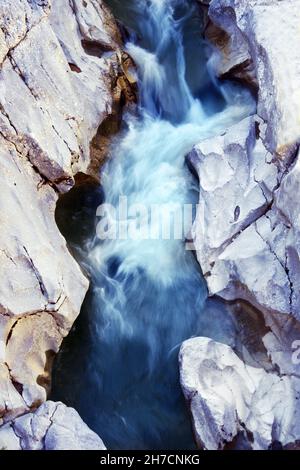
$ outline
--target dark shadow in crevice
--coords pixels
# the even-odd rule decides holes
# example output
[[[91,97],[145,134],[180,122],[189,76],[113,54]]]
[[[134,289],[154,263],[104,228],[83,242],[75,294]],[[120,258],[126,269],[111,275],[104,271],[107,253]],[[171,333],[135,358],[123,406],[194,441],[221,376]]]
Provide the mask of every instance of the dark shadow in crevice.
[[[83,48],[86,54],[96,57],[100,58],[104,54],[108,52],[113,52],[113,48],[104,45],[99,43],[99,42],[83,39],[81,42]]]
[[[104,200],[103,191],[99,183],[95,181],[91,178],[81,173],[79,173],[75,179],[76,183],[74,187],[67,193],[61,195],[58,200],[55,215],[57,225],[60,231],[68,243],[68,246],[72,248],[72,254],[76,257],[76,247],[83,247],[87,241],[91,239],[96,232],[96,211],[98,207]]]

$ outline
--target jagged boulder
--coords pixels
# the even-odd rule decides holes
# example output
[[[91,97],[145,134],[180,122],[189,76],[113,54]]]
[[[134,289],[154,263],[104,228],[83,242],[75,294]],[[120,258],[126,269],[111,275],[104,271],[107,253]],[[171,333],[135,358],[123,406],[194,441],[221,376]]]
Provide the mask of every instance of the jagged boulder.
[[[97,434],[92,431],[85,425],[76,411],[59,402],[48,401],[43,404],[33,413],[28,413],[14,420],[0,428],[0,450],[100,450],[104,450],[105,446]]]
[[[240,448],[257,450],[268,449],[274,444],[286,446],[300,439],[300,413],[298,402],[300,395],[300,380],[298,375],[287,375],[279,376],[276,372],[266,371],[262,368],[248,365],[239,358],[229,346],[215,342],[208,338],[194,338],[182,344],[179,358],[181,382],[184,394],[192,413],[195,436],[199,447],[211,450],[220,450],[235,441],[236,445],[239,441]]]
[[[244,299],[266,313],[270,311],[298,316],[300,303],[299,288],[299,252],[298,241],[300,234],[296,214],[300,209],[293,197],[299,185],[299,164],[298,159],[288,174],[284,172],[264,146],[263,142],[257,132],[262,124],[258,116],[253,116],[228,129],[225,134],[202,141],[194,149],[190,155],[190,161],[199,175],[200,194],[197,214],[193,229],[193,236],[198,259],[206,278],[211,295],[218,295],[227,300]]]
[[[300,0],[212,0],[209,9],[209,16],[213,24],[221,33],[216,35],[215,42],[217,46],[211,60],[211,66],[218,75],[225,75],[231,72],[239,78],[243,76],[242,68],[244,68],[244,77],[248,82],[250,73],[258,88],[258,114],[266,123],[264,142],[267,149],[281,158],[290,158],[294,153],[300,138],[300,121],[299,76],[300,54],[299,50],[300,36],[299,24],[300,18]],[[227,35],[224,41],[224,31]]]

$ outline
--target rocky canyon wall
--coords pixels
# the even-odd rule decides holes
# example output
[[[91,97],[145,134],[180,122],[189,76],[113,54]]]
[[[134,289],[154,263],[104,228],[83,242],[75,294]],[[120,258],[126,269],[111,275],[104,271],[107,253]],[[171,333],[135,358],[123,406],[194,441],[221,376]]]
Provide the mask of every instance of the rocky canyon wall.
[[[0,6],[0,170],[1,189],[0,208],[1,232],[0,266],[1,272],[0,301],[0,427],[0,448],[60,448],[66,438],[69,448],[79,448],[89,441],[88,447],[103,448],[102,441],[84,425],[76,413],[60,404],[47,403],[34,412],[46,399],[50,383],[52,359],[77,316],[88,287],[88,281],[69,252],[55,222],[55,209],[58,196],[73,187],[76,173],[96,174],[104,151],[97,131],[103,121],[115,116],[123,94],[130,88],[123,66],[122,40],[116,23],[106,6],[99,0],[42,0],[2,0]],[[71,428],[64,428],[63,422],[68,415]],[[97,144],[90,149],[91,141]],[[47,444],[46,434],[51,437]]]
[[[263,449],[274,446],[296,447],[300,438],[300,370],[294,347],[300,339],[300,229],[299,208],[300,165],[298,154],[300,139],[300,0],[214,0],[198,2],[208,11],[206,35],[213,48],[209,66],[213,74],[223,79],[233,78],[249,86],[257,95],[257,113],[228,129],[222,135],[199,142],[188,157],[199,177],[199,207],[193,230],[193,237],[198,259],[207,282],[210,295],[216,295],[230,302],[239,302],[244,311],[261,312],[265,326],[259,332],[265,353],[251,349],[247,342],[238,350],[205,338],[194,338],[184,343],[180,353],[181,384],[192,413],[195,434],[199,448],[222,449],[235,443],[248,448]],[[55,210],[58,197],[72,187],[79,174],[95,178],[106,152],[107,136],[101,134],[102,125],[108,120],[116,130],[123,101],[131,101],[135,79],[130,73],[130,59],[124,54],[119,30],[112,16],[101,0],[2,0],[0,6],[0,177],[1,184],[0,213],[1,228],[0,239],[0,448],[25,449],[103,449],[104,445],[100,438],[87,428],[75,411],[60,403],[46,402],[53,358],[77,317],[88,286],[88,281],[71,255],[55,223]]]
[[[251,86],[257,94],[257,114],[230,128],[222,135],[200,142],[191,153],[190,160],[199,176],[200,192],[199,207],[193,230],[193,236],[198,258],[208,285],[210,295],[216,295],[228,301],[243,301],[245,310],[249,303],[263,313],[267,331],[261,332],[269,363],[264,365],[257,357],[248,358],[247,347],[239,357],[228,347],[203,338],[194,339],[183,344],[180,356],[182,385],[193,414],[195,431],[199,445],[209,449],[222,449],[242,435],[249,448],[265,449],[273,445],[292,447],[300,438],[299,414],[300,410],[299,399],[300,393],[299,364],[295,352],[300,336],[300,249],[299,200],[300,170],[299,154],[300,132],[300,97],[299,93],[300,73],[300,0],[211,0],[208,12],[207,36],[214,44],[209,66],[219,78],[233,78]]]

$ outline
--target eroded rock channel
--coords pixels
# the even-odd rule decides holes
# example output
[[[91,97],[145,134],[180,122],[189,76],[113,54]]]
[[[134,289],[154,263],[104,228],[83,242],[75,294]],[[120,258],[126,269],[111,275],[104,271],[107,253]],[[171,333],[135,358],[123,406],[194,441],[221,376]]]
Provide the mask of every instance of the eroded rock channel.
[[[0,7],[0,153],[2,192],[1,202],[0,377],[0,449],[179,449],[199,448],[210,449],[293,449],[299,446],[300,359],[299,294],[299,160],[300,128],[299,124],[300,0],[149,0],[66,1],[2,0]]]
[[[112,240],[100,241],[96,235],[96,227],[100,220],[95,214],[101,201],[118,208],[119,197],[126,198],[126,205],[143,204],[148,209],[153,205],[176,204],[183,208],[185,204],[195,205],[198,199],[198,182],[189,170],[185,158],[199,140],[213,136],[253,112],[256,106],[250,93],[234,83],[213,84],[208,74],[205,42],[202,38],[205,18],[197,3],[192,1],[130,2],[109,2],[114,12],[126,27],[129,35],[126,49],[136,64],[139,78],[139,106],[134,114],[129,112],[124,118],[122,130],[111,146],[111,158],[101,172],[101,187],[80,186],[62,198],[57,209],[57,221],[74,254],[91,279],[91,285],[80,316],[58,355],[54,369],[52,398],[76,408],[86,423],[99,434],[109,448],[125,449],[194,448],[191,423],[181,390],[178,369],[178,354],[181,343],[192,336],[203,335],[236,345],[237,326],[235,319],[221,302],[207,299],[207,289],[193,252],[186,248],[185,240],[189,235],[191,224],[178,238],[164,239],[161,234],[156,239],[116,237]],[[130,217],[120,220],[128,228]],[[148,223],[148,219],[140,222],[143,230]]]

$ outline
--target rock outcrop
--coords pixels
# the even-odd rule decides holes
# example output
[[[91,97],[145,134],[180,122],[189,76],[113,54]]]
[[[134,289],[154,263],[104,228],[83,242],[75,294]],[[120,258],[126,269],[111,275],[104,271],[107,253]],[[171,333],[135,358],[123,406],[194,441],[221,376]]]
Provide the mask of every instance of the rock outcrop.
[[[92,431],[85,425],[76,411],[59,402],[46,401],[33,413],[28,413],[15,419],[0,427],[0,450],[104,450],[105,446],[99,436]]]
[[[293,57],[289,56],[290,49],[289,45],[300,40],[298,24],[300,20],[300,2],[287,0],[280,1],[263,1],[213,0],[210,5],[209,14],[211,20],[233,37],[243,34],[243,41],[237,40],[241,50],[248,51],[249,59],[253,64],[259,87],[257,115],[248,119],[227,130],[226,134],[200,143],[193,151],[190,158],[200,178],[200,208],[194,228],[194,237],[199,261],[206,277],[211,294],[217,294],[228,300],[239,298],[249,301],[263,311],[290,314],[300,318],[299,262],[299,250],[298,203],[295,197],[299,180],[298,146],[300,137],[300,101],[297,97],[298,92],[300,55],[298,47],[293,48]],[[222,60],[226,63],[231,62],[231,56],[222,55]],[[290,61],[290,73],[286,75],[287,55]],[[221,207],[222,199],[226,200],[226,208]],[[237,55],[234,63],[242,63]]]
[[[198,442],[206,448],[222,448],[234,439],[244,430],[251,448],[267,448],[277,441],[283,446],[292,446],[300,437],[300,430],[295,420],[299,413],[298,401],[300,390],[298,362],[294,357],[300,334],[300,248],[299,205],[297,197],[300,181],[300,163],[298,150],[300,138],[300,101],[299,97],[300,63],[300,2],[289,0],[279,2],[272,0],[212,0],[208,12],[210,20],[208,31],[215,33],[216,47],[210,65],[216,74],[225,78],[232,76],[254,84],[258,90],[257,114],[231,127],[223,134],[200,142],[194,149],[189,158],[199,176],[200,193],[198,210],[193,230],[193,236],[198,259],[207,282],[210,295],[217,295],[228,301],[243,301],[249,303],[262,312],[268,332],[261,332],[261,337],[267,352],[270,364],[260,363],[247,365],[248,357],[238,356],[227,347],[200,339],[185,345],[182,351],[182,382],[188,400],[192,399],[192,410]],[[205,370],[206,377],[199,378],[198,367]],[[235,377],[231,393],[227,383]],[[248,397],[252,396],[251,407]]]
[[[242,77],[241,68],[246,66],[246,72],[250,68],[258,87],[258,115],[265,121],[264,143],[268,151],[280,158],[290,158],[294,153],[299,143],[300,127],[300,105],[299,78],[300,56],[299,51],[300,33],[299,29],[300,11],[300,0],[212,0],[209,9],[209,16],[213,24],[218,27],[227,38],[226,45],[220,48],[216,48],[211,60],[211,65],[216,73],[221,76],[230,72],[233,76]]]
[[[193,233],[198,257],[211,294],[220,296],[227,300],[243,299],[250,302],[264,312],[276,312],[298,316],[300,291],[294,288],[298,284],[297,256],[291,249],[299,237],[295,217],[288,213],[293,208],[297,208],[297,202],[293,203],[291,198],[295,190],[295,175],[298,171],[297,161],[289,173],[285,174],[266,148],[257,133],[262,120],[257,116],[253,116],[232,127],[223,135],[203,141],[196,146],[190,156],[190,160],[199,175],[200,187],[199,207]],[[291,191],[286,191],[287,185]]]
[[[185,396],[190,405],[196,439],[199,446],[209,450],[218,450],[222,449],[234,441],[239,444],[240,448],[258,450],[267,449],[271,444],[276,442],[284,446],[296,441],[300,434],[300,409],[298,403],[300,395],[300,376],[280,376],[275,372],[266,371],[262,368],[247,365],[237,356],[229,346],[215,342],[207,338],[193,338],[182,345],[180,353],[181,381]]]
[[[1,273],[0,302],[0,425],[26,412],[32,411],[45,401],[49,386],[52,360],[78,314],[89,283],[69,252],[55,222],[54,214],[58,195],[72,188],[76,173],[96,174],[100,161],[94,162],[91,145],[97,135],[98,148],[101,143],[101,124],[120,111],[122,95],[129,93],[130,85],[123,66],[124,59],[120,34],[112,15],[101,0],[51,0],[19,0],[2,0],[0,6],[0,173],[2,195],[0,205],[1,235],[0,264]],[[63,408],[59,405],[55,412],[57,425]],[[14,423],[25,423],[32,415],[27,415]],[[41,408],[34,419],[41,419],[45,409]],[[25,436],[21,448],[27,448]],[[47,406],[46,414],[54,406]],[[52,435],[50,446],[56,441]]]

